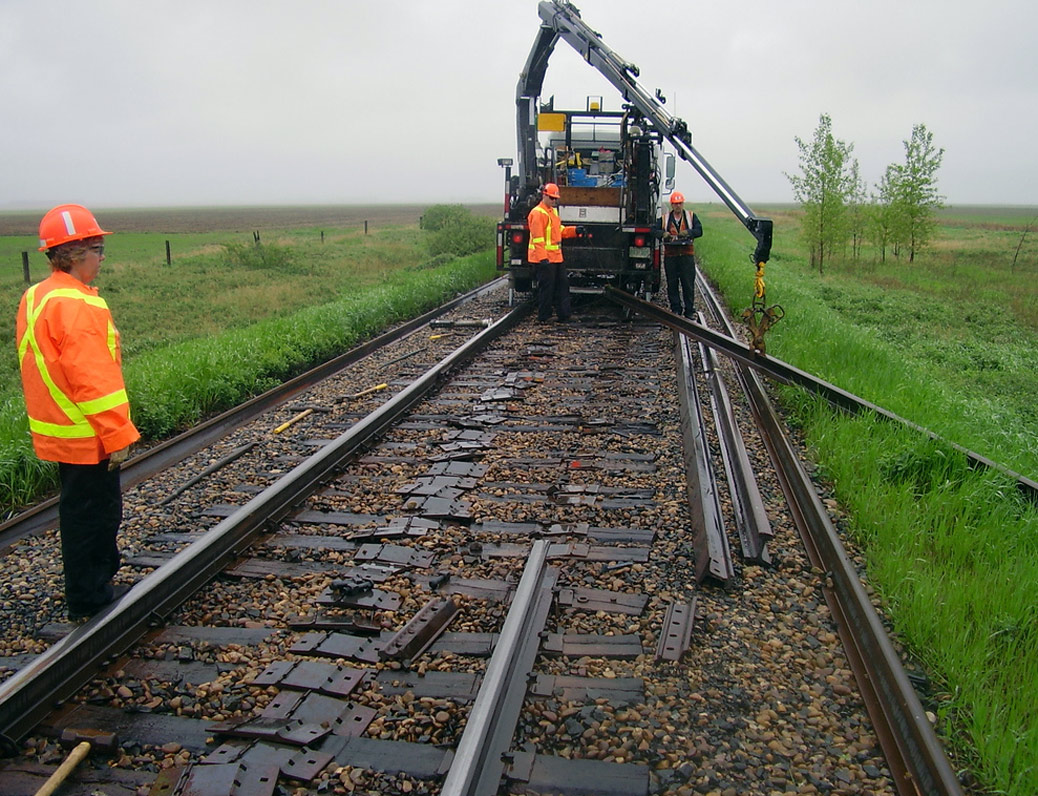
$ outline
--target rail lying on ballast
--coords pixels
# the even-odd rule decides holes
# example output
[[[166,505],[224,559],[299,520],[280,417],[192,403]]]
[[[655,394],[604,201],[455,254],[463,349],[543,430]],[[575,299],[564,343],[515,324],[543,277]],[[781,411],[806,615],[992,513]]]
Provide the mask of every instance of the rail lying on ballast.
[[[798,386],[824,398],[834,406],[854,414],[869,412],[904,425],[962,453],[973,467],[995,470],[1015,480],[1018,490],[1031,501],[1038,501],[1038,482],[1011,470],[975,452],[943,438],[932,431],[780,360],[763,355],[732,337],[726,336],[617,289],[608,286],[603,289],[603,294],[624,307],[640,313],[705,344],[762,373],[785,384]],[[699,279],[700,288],[706,290],[706,283]]]

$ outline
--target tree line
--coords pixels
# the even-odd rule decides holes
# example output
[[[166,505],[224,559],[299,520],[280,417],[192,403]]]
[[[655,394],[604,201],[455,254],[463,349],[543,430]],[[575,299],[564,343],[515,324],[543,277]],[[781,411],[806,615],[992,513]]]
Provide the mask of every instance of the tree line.
[[[830,115],[823,113],[810,143],[796,136],[801,174],[786,175],[803,210],[802,233],[810,252],[811,265],[822,272],[826,261],[850,248],[851,257],[858,258],[866,240],[877,247],[884,262],[889,251],[895,257],[907,256],[909,262],[931,242],[936,228],[936,210],[943,206],[943,198],[938,192],[936,175],[945,151],[934,146],[932,133],[921,123],[913,127],[910,139],[903,142],[905,149],[904,163],[889,164],[872,194],[860,174],[858,161],[853,156],[853,145],[833,137]]]

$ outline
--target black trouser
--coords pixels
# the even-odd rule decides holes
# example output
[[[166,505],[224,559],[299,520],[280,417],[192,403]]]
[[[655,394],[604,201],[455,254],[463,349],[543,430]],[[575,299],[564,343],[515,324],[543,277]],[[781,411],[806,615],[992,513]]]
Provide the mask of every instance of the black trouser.
[[[113,593],[110,580],[119,568],[119,554],[116,537],[122,516],[122,502],[119,470],[108,471],[108,460],[92,465],[59,463],[61,490],[59,501],[59,521],[64,569],[66,601],[69,613],[89,613],[111,601]]]
[[[677,314],[682,314],[687,317],[691,317],[694,311],[693,305],[695,274],[695,258],[692,254],[680,255],[665,254],[665,270],[667,285],[668,298],[671,311]]]
[[[550,318],[554,309],[560,320],[567,320],[571,313],[571,302],[568,277],[564,263],[541,262],[537,264],[536,275],[538,286],[538,320],[544,321]]]

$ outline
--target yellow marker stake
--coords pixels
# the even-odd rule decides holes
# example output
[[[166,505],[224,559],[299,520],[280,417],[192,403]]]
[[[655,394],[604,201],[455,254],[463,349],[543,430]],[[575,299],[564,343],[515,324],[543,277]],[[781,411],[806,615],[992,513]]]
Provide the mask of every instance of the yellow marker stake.
[[[351,398],[359,398],[364,396],[387,388],[389,384],[385,383],[382,383],[375,386],[366,389],[362,391],[352,395]]]
[[[273,433],[278,434],[284,431],[292,425],[311,414],[315,410],[311,409],[307,409],[297,415],[274,429]]]

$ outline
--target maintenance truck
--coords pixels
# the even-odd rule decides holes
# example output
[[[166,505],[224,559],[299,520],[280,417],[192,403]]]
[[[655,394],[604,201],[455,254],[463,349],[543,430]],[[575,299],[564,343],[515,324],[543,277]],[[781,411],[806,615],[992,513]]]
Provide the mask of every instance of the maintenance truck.
[[[559,214],[564,224],[584,227],[584,236],[564,242],[565,262],[573,291],[601,290],[606,283],[643,297],[660,289],[661,242],[654,232],[655,220],[663,215],[663,196],[674,188],[675,154],[664,151],[664,144],[672,146],[677,156],[690,163],[758,241],[751,260],[758,266],[752,307],[743,314],[757,341],[763,331],[781,317],[781,308],[765,308],[763,268],[771,253],[772,220],[756,216],[692,145],[692,136],[685,122],[664,110],[665,98],[659,90],[652,95],[638,84],[639,68],[610,49],[582,19],[579,10],[567,0],[545,0],[537,6],[542,23],[518,81],[516,93],[518,159],[502,158],[497,162],[505,169],[505,214],[497,229],[497,269],[508,272],[512,291],[531,291],[536,273],[527,260],[529,211],[540,201],[541,186],[555,182],[560,190]],[[552,99],[543,104],[539,99],[550,55],[561,37],[616,88],[623,99],[621,110],[605,111],[600,98],[589,98],[583,110],[556,110]]]
[[[507,217],[498,226],[498,267],[509,270],[513,290],[530,291],[535,270],[526,260],[528,240],[527,215],[540,200],[540,186],[549,183],[558,184],[560,195],[558,211],[564,225],[583,227],[584,235],[566,243],[565,261],[572,292],[600,289],[603,282],[610,282],[632,293],[654,293],[660,286],[661,244],[651,231],[658,215],[661,188],[673,186],[674,155],[663,156],[661,136],[647,125],[636,108],[612,111],[602,109],[601,98],[589,98],[584,110],[555,110],[552,103],[529,109],[535,118],[527,147],[519,155],[519,175],[509,176]],[[661,159],[665,174],[669,160],[670,177],[661,177]]]

